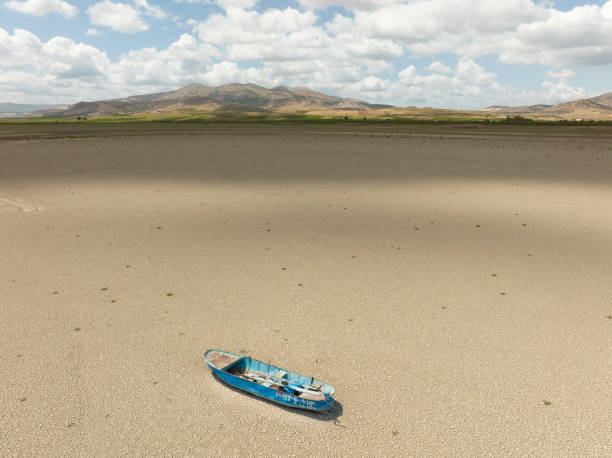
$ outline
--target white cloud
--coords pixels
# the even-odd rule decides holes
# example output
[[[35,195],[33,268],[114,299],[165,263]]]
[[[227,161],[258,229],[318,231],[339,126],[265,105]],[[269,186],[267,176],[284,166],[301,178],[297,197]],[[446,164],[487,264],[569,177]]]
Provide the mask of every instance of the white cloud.
[[[136,7],[146,15],[152,17],[156,19],[164,19],[169,16],[163,9],[158,6],[154,5],[150,5],[147,0],[134,0],[133,2]]]
[[[534,4],[532,0],[507,0],[493,3],[489,0],[470,0],[466,6],[466,0],[425,0],[408,3],[394,4],[372,11],[356,11],[353,27],[370,36],[400,40],[407,44],[430,44],[431,49],[437,51],[441,47],[447,47],[452,52],[457,49],[450,49],[452,45],[464,42],[467,37],[475,38],[488,33],[512,30],[522,23],[540,19],[547,16],[547,10],[541,6]]]
[[[304,10],[273,8],[261,11],[247,10],[254,2],[245,4],[214,2],[224,7],[224,13],[211,15],[206,20],[193,25],[193,30],[203,42],[214,44],[230,62],[255,62],[271,77],[281,78],[285,84],[309,86],[320,90],[393,103],[412,100],[425,100],[428,104],[440,106],[440,102],[445,101],[451,106],[480,106],[484,100],[504,97],[505,92],[519,98],[531,96],[548,100],[576,91],[570,86],[553,91],[549,85],[529,94],[501,84],[496,74],[489,72],[475,61],[482,55],[498,55],[501,60],[511,61],[520,57],[528,63],[537,63],[554,67],[562,66],[562,59],[550,52],[556,46],[548,40],[521,37],[523,26],[535,24],[536,29],[553,20],[559,12],[548,4],[531,0],[510,0],[494,4],[488,0],[371,0],[299,0]],[[434,56],[439,53],[455,54],[459,59],[455,69],[434,59],[424,75],[409,67],[398,75],[393,68],[395,60],[407,54],[423,57]],[[320,25],[316,10],[336,5],[354,11],[351,16],[336,14],[330,22]],[[595,34],[591,40],[604,46],[589,53],[605,60],[605,47],[610,45],[603,34]],[[594,21],[605,22],[605,11],[612,10],[612,0],[603,7],[593,7]],[[571,60],[572,51],[579,55],[584,48],[573,49],[566,43],[558,48],[568,53],[563,59]],[[566,13],[578,17],[582,12],[577,9]],[[235,73],[225,64],[228,79]]]
[[[93,28],[89,28],[88,30],[87,28],[86,35],[89,36],[100,36],[101,34],[97,29]]]
[[[546,73],[549,78],[562,79],[567,79],[575,76],[576,74],[574,71],[565,69],[566,70],[553,71],[555,70],[550,70]]]
[[[149,26],[142,20],[139,13],[132,5],[124,3],[116,3],[109,0],[105,0],[90,7],[87,12],[93,25],[107,26],[118,32],[130,34],[148,30]]]
[[[429,72],[437,74],[449,74],[453,73],[453,70],[449,67],[440,62],[434,61],[436,62],[433,62],[426,68]]]
[[[230,9],[225,15],[217,14],[212,15],[205,21],[196,26],[196,30],[203,41],[218,44],[224,43],[229,45],[239,43],[244,44],[263,43],[267,42],[271,46],[277,47],[279,45],[274,40],[286,34],[303,32],[307,29],[314,31],[313,27],[317,19],[313,12],[301,12],[292,8],[287,8],[283,10],[271,9],[261,13],[239,9]],[[310,42],[302,42],[303,47],[309,46]]]
[[[237,81],[273,85],[308,86],[321,91],[399,105],[413,104],[434,106],[479,107],[489,104],[550,103],[585,94],[585,89],[567,84],[578,66],[612,64],[612,0],[602,5],[590,5],[563,12],[553,8],[551,3],[532,0],[506,0],[502,3],[479,0],[298,0],[301,7],[269,7],[256,11],[257,0],[173,0],[179,2],[215,4],[222,8],[201,21],[185,21],[193,33],[182,34],[170,47],[134,49],[111,61],[104,52],[63,38],[42,44],[35,35],[22,31],[0,34],[0,72],[5,81],[16,81],[21,74],[33,75],[24,79],[37,88],[47,84],[55,93],[73,97],[87,88],[91,98],[99,95],[114,96],[170,89],[195,81],[213,85]],[[97,0],[87,11],[94,26],[105,26],[124,33],[134,33],[149,29],[149,21],[171,17],[152,0]],[[535,80],[530,91],[516,89],[483,66],[481,57],[487,55],[513,65],[544,65],[550,70],[545,81]],[[330,22],[322,22],[319,8],[342,5],[350,14],[336,14]],[[51,57],[50,50],[59,45],[81,51],[77,60],[64,56]],[[410,65],[412,56],[419,58],[425,68]],[[99,32],[93,27],[86,33],[91,36]],[[8,91],[10,87],[0,85],[0,91]]]
[[[542,98],[545,102],[556,103],[568,101],[585,98],[586,96],[586,91],[581,87],[572,87],[563,81],[554,82],[544,81],[541,86],[545,91]]]
[[[291,7],[283,10],[273,9],[260,12],[238,9],[230,9],[224,14],[214,14],[205,21],[194,26],[194,30],[202,41],[218,46],[228,58],[235,61],[260,62],[273,73],[298,78],[303,85],[309,81],[301,79],[311,77],[315,80],[310,85],[329,80],[355,81],[360,79],[360,67],[365,66],[368,76],[393,69],[389,61],[402,55],[403,51],[402,47],[390,40],[370,38],[352,34],[349,30],[341,30],[335,35],[317,24],[317,16],[311,11],[301,12]],[[324,71],[330,73],[330,78],[323,76]],[[303,66],[297,62],[303,61],[308,63]]]
[[[472,60],[470,59],[463,59],[457,64],[455,76],[459,81],[479,85],[488,86],[494,83],[497,78],[497,74],[488,72],[481,66]]]
[[[63,15],[67,19],[73,18],[77,15],[78,9],[70,3],[64,0],[26,0],[22,1],[12,0],[4,3],[4,6],[15,11],[36,16],[42,16],[51,13],[55,13]]]
[[[253,82],[269,86],[278,84],[280,80],[269,74],[267,70],[253,67],[243,68],[232,62],[225,61],[214,63],[213,59],[221,58],[219,50],[213,46],[202,43],[190,34],[184,34],[166,49],[145,48],[126,53],[115,61],[111,61],[105,53],[92,46],[61,37],[56,37],[45,43],[28,31],[17,29],[12,35],[0,27],[0,53],[3,57],[0,67],[0,92],[6,97],[19,102],[73,103],[79,100],[97,100],[144,93],[172,90],[195,81],[215,85],[234,81],[243,82]]]
[[[538,64],[559,67],[567,67],[587,65],[604,65],[612,61],[612,0],[602,5],[588,5],[574,8],[569,11],[560,11],[551,7],[549,2],[537,2],[533,0],[506,0],[502,2],[492,2],[488,0],[451,0],[373,1],[363,0],[354,2],[326,0],[301,0],[302,5],[312,8],[340,5],[355,11],[353,17],[338,15],[326,26],[330,33],[350,32],[355,36],[377,39],[387,39],[404,46],[412,53],[418,56],[431,56],[442,53],[447,53],[474,58],[486,55],[497,55],[502,62],[521,65]]]
[[[260,2],[257,0],[173,0],[173,2],[178,3],[205,4],[215,4],[220,7],[224,9],[237,8],[248,9],[253,7]]]
[[[212,68],[212,57],[220,57],[220,53],[215,47],[198,42],[191,34],[183,34],[179,39],[162,51],[155,48],[146,48],[129,52],[121,56],[118,62],[109,65],[107,74],[112,82],[118,86],[124,85],[131,86],[141,85],[178,87],[182,84],[197,80]]]
[[[333,6],[341,6],[348,10],[372,10],[379,9],[387,5],[403,3],[403,0],[298,0],[301,6],[310,9],[319,9],[323,10]]]
[[[612,20],[612,1],[608,1],[607,3],[602,6],[602,12],[603,16],[607,19]]]
[[[212,2],[217,4],[221,7],[225,9],[234,8],[251,8],[255,6],[258,2],[258,0],[216,0]]]
[[[110,63],[106,54],[92,46],[76,42],[63,37],[55,37],[45,43],[40,41],[35,35],[25,30],[17,29],[11,34],[0,28],[0,53],[3,57],[0,67],[0,92],[8,97],[12,94],[19,95],[18,101],[33,102],[38,100],[42,102],[67,101],[73,100],[77,96],[84,96],[89,93],[95,94],[95,89],[105,78],[104,73]]]
[[[80,76],[89,76],[102,73],[100,72],[109,62],[105,53],[92,46],[78,43],[63,37],[55,37],[45,43],[41,42],[33,33],[17,28],[12,35],[0,27],[0,53],[3,57],[2,67],[16,70],[31,71],[41,74],[48,74],[63,78],[72,78]]]
[[[599,65],[612,62],[612,18],[607,15],[612,8],[612,1],[609,1],[601,7],[594,5],[578,7],[566,12],[551,10],[549,15],[545,20],[522,24],[517,27],[512,37],[504,46],[500,46],[499,57],[502,62],[524,64],[531,64],[536,63],[558,67],[567,66]]]
[[[419,74],[414,66],[408,66],[399,73],[399,84],[394,87],[393,91],[404,104],[413,103],[441,107],[454,107],[481,108],[487,105],[497,104],[510,105],[529,105],[539,103],[546,103],[553,104],[585,97],[587,92],[581,87],[573,87],[562,81],[556,82],[544,81],[538,90],[519,90],[511,86],[501,85],[496,74],[488,72],[476,62],[470,59],[461,59],[450,74],[435,73],[437,65],[427,74]]]
[[[268,86],[268,87],[280,84],[280,80],[271,76],[265,69],[259,69],[252,67],[244,69],[239,67],[235,62],[224,61],[219,63],[213,64],[209,71],[200,76],[199,81],[212,86],[216,86],[233,82],[242,83],[253,83]]]
[[[334,52],[330,38],[324,31],[314,25],[317,19],[313,12],[301,12],[292,8],[287,8],[283,10],[273,9],[260,13],[254,11],[236,8],[228,10],[225,14],[217,14],[210,16],[207,20],[196,25],[194,30],[203,42],[210,43],[223,49],[224,53],[229,59],[237,61],[255,61],[272,62],[314,59],[329,52]]]

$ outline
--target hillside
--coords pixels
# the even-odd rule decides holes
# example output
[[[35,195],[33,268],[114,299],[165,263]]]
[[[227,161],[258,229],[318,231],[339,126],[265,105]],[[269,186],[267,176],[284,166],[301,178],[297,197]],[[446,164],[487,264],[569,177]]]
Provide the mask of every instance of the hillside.
[[[483,111],[496,113],[515,114],[524,114],[533,113],[552,107],[552,105],[537,104],[539,105],[523,106],[512,107],[506,106],[499,106],[495,105],[484,108]]]
[[[612,120],[612,92],[588,99],[584,99],[558,104],[553,106],[549,105],[538,105],[513,107],[503,106],[490,106],[483,109],[483,111],[501,116],[507,115],[512,116],[520,115],[528,118],[558,120]]]
[[[588,99],[589,100],[596,103],[607,107],[612,108],[612,92],[610,92],[599,96]]]
[[[254,115],[265,114],[267,119],[283,117],[292,114],[303,114],[320,117],[375,118],[387,118],[391,117],[422,120],[431,119],[490,119],[518,116],[543,120],[601,120],[612,121],[612,93],[551,106],[543,104],[519,106],[507,106],[493,105],[478,111],[408,107],[399,108],[388,105],[371,104],[358,99],[337,97],[314,91],[308,88],[279,86],[270,89],[253,84],[229,84],[217,87],[211,87],[198,84],[192,84],[174,91],[131,96],[119,99],[77,103],[73,105],[27,114],[26,117],[76,117],[138,114],[153,118],[203,116],[226,119],[247,114]]]
[[[80,102],[61,110],[51,110],[40,113],[41,116],[69,116],[105,115],[150,112],[170,112],[196,110],[205,111],[284,112],[323,110],[369,110],[390,107],[386,105],[370,104],[361,100],[331,96],[302,87],[292,88],[281,86],[269,89],[253,84],[229,84],[217,87],[211,87],[197,84],[193,84],[174,91],[133,96],[120,99],[90,102]]]
[[[596,114],[612,115],[612,108],[606,106],[595,102],[589,99],[583,99],[575,101],[569,102],[556,105],[539,111],[540,114],[550,114],[561,115],[592,116]]]

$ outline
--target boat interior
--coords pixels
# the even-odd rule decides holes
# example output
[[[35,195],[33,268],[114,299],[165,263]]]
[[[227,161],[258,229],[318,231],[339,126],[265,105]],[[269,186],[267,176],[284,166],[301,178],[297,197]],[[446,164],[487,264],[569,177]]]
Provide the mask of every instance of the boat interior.
[[[324,390],[325,386],[320,382],[314,379],[281,369],[266,363],[243,356],[220,353],[215,352],[207,356],[208,361],[214,365],[217,369],[257,384],[304,399],[315,401],[325,401],[327,398]],[[332,393],[327,393],[328,397]]]

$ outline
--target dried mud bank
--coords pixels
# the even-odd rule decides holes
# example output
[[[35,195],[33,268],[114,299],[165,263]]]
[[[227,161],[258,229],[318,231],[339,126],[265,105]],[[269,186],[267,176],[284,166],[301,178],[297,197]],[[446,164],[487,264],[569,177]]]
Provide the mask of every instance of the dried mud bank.
[[[239,135],[216,134],[11,141],[0,142],[0,292],[0,451],[2,455],[65,454],[100,455],[144,453],[303,455],[605,455],[611,453],[612,367],[612,142],[605,138],[450,138],[247,132]],[[207,347],[247,353],[334,384],[339,402],[329,415],[305,414],[275,406],[227,388],[212,377],[201,357]]]

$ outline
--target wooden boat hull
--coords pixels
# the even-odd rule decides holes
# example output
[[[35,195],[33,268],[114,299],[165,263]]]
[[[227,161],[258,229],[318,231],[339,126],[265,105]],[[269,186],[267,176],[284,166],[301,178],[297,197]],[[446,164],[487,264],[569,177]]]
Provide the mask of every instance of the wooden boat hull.
[[[240,355],[218,350],[208,350],[205,354],[205,360],[215,375],[226,383],[239,389],[276,403],[291,407],[315,411],[327,411],[333,406],[335,392],[333,387],[322,382],[269,364]],[[248,371],[265,374],[269,377],[279,373],[283,373],[283,379],[271,379],[275,380],[281,380],[302,386],[309,386],[316,385],[321,392],[317,397],[307,393],[290,393],[280,389],[245,379],[242,373],[251,373]]]

